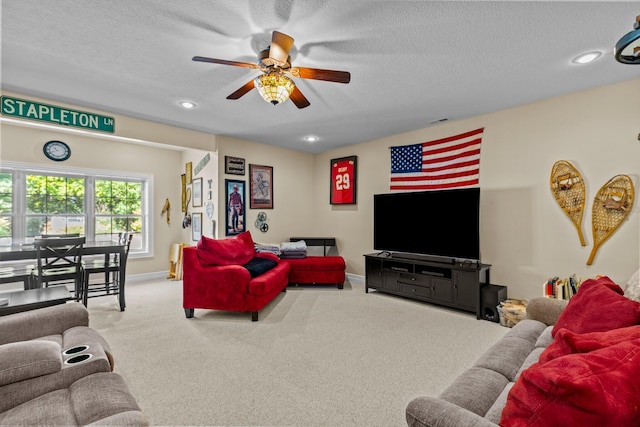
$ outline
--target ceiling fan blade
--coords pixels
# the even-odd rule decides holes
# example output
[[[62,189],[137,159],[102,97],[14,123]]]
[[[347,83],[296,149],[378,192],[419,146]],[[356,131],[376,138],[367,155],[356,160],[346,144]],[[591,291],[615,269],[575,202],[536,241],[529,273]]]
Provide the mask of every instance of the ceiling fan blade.
[[[296,86],[290,96],[291,101],[300,109],[307,107],[311,104],[310,103],[298,88],[297,86]]]
[[[342,83],[346,84],[350,82],[350,73],[345,71],[341,71],[321,69],[301,67],[292,67],[289,71],[293,76],[302,78],[319,80]]]
[[[238,99],[247,93],[254,88],[254,80],[252,79],[240,88],[228,96],[227,95],[227,99],[233,100],[237,100]]]
[[[269,57],[275,61],[277,61],[281,66],[287,63],[290,51],[293,46],[294,40],[293,38],[283,33],[277,31],[273,31],[272,35],[272,39],[269,52]]]
[[[235,66],[242,67],[257,69],[260,67],[257,64],[242,62],[227,60],[198,56],[195,56],[191,59],[194,61],[201,62],[205,62],[218,64]]]

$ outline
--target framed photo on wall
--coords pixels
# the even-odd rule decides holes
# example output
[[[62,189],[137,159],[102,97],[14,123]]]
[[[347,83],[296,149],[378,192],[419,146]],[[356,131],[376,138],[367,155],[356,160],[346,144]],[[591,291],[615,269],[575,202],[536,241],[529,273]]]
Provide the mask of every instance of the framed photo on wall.
[[[241,175],[245,175],[245,159],[241,158],[233,157],[229,156],[225,156],[225,173],[228,174]]]
[[[203,205],[203,178],[197,178],[192,180],[192,203],[193,207],[202,207]]]
[[[273,167],[267,166],[249,164],[250,186],[250,209],[273,209]]]
[[[195,241],[199,241],[202,236],[202,213],[193,213],[192,216],[192,240]]]
[[[245,218],[246,214],[245,203],[245,181],[237,180],[233,180],[225,179],[226,207],[225,236],[231,236],[236,235],[246,230],[246,223]]]
[[[357,168],[357,156],[350,156],[331,160],[330,181],[331,179],[330,200],[330,204],[356,204],[356,190]]]

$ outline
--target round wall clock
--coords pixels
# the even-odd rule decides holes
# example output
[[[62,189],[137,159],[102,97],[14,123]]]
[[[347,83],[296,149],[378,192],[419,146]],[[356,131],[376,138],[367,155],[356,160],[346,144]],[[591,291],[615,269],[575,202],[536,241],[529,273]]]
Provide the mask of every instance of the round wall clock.
[[[64,161],[70,158],[71,152],[70,148],[65,142],[52,140],[45,143],[43,147],[43,151],[46,157],[54,161]]]

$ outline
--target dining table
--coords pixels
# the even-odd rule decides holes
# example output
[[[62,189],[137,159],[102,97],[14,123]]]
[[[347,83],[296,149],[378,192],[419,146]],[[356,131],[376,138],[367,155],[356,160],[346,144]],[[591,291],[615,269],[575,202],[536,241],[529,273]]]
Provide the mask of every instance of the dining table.
[[[46,288],[30,289],[0,294],[0,316],[3,316],[20,312],[42,308],[65,303],[73,298],[71,294],[65,286],[53,286]]]
[[[105,257],[105,265],[108,265],[110,255],[116,254],[119,260],[126,260],[126,244],[115,241],[94,241],[85,243],[82,249],[82,256],[99,256],[101,255]],[[8,246],[0,246],[0,264],[7,262],[17,262],[22,261],[37,260],[37,252],[33,244],[27,243],[23,244]],[[119,286],[118,287],[118,298],[119,306],[121,311],[125,311],[125,295],[124,291],[126,274],[126,262],[119,262],[118,277]]]

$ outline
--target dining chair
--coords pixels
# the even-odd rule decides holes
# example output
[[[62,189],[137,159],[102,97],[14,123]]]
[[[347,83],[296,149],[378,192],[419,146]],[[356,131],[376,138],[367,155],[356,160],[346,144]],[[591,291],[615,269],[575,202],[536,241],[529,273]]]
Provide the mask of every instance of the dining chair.
[[[37,265],[37,271],[35,272],[33,282],[36,287],[46,287],[54,285],[64,285],[73,284],[76,300],[80,294],[83,280],[82,257],[82,251],[87,238],[83,237],[73,237],[59,238],[42,238],[34,240],[34,247],[36,251]]]
[[[83,304],[87,306],[89,298],[111,295],[119,295],[120,291],[120,268],[126,266],[129,251],[134,233],[119,233],[118,243],[124,246],[124,250],[121,256],[117,253],[107,254],[103,258],[87,259],[83,261],[83,269],[84,273],[81,297]],[[95,279],[91,283],[91,275],[99,275],[100,279]]]

